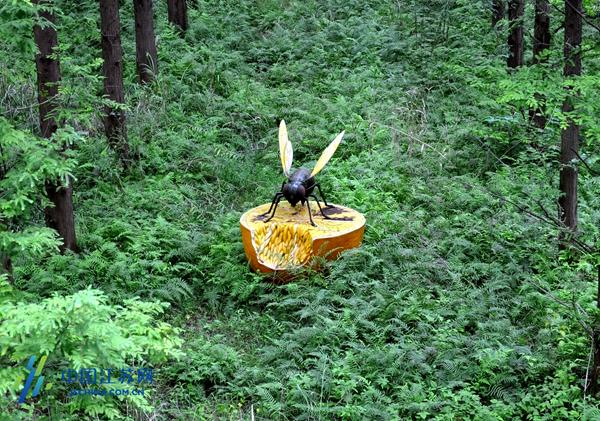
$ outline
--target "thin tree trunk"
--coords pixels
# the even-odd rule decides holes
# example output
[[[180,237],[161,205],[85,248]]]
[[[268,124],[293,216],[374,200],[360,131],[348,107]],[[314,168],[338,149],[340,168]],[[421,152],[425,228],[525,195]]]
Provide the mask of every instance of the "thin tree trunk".
[[[8,278],[8,282],[12,285],[14,284],[12,264],[11,259],[6,249],[2,249],[0,252],[0,274],[6,274]],[[7,219],[3,218],[4,219],[0,219],[0,224],[7,228],[1,228],[8,230],[8,223]]]
[[[68,186],[63,186],[49,182],[46,182],[45,188],[47,193],[48,198],[52,201],[55,207],[48,207],[44,210],[46,218],[46,226],[56,230],[62,239],[63,243],[59,248],[61,253],[68,249],[79,253],[79,248],[76,241],[76,236],[74,220],[74,211],[72,198],[73,194],[73,184],[70,177],[68,181]]]
[[[560,188],[561,196],[559,200],[561,211],[560,218],[573,234],[577,232],[577,183],[578,179],[577,156],[579,149],[579,134],[580,128],[573,120],[568,119],[568,126],[561,133],[561,159]],[[568,77],[581,75],[581,62],[580,47],[582,40],[582,0],[565,0],[565,7],[564,55],[565,59],[564,76]],[[562,109],[563,113],[573,112],[575,108],[573,102],[575,94],[570,86],[570,92],[564,102]],[[560,241],[564,248],[564,241]],[[563,235],[560,240],[565,240]]]
[[[124,104],[123,69],[123,64],[120,31],[120,24],[118,0],[100,0],[100,9],[103,65],[104,79],[104,94],[111,100],[120,104]],[[123,109],[116,109],[107,105],[105,109],[104,127],[110,146],[120,154],[125,166],[129,166],[129,148],[125,123],[125,113]]]
[[[187,30],[188,26],[187,5],[186,0],[168,0],[168,21],[173,24],[179,26],[184,33]]]
[[[547,63],[548,59],[546,55],[542,59],[540,55],[550,48],[551,35],[550,28],[550,12],[551,8],[548,0],[536,0],[534,27],[533,54],[533,64]],[[546,123],[545,110],[545,105],[540,108],[534,108],[530,109],[530,118],[539,128],[545,128]],[[536,94],[536,97],[539,101],[543,98],[538,94]]]
[[[600,390],[600,384],[599,386],[600,378],[600,327],[598,327],[594,330],[592,338],[593,364],[591,370],[589,387],[587,384],[586,386],[591,396],[595,396]]]
[[[41,10],[38,16],[48,21],[34,27],[34,40],[39,50],[36,57],[38,99],[39,104],[41,133],[44,138],[51,138],[56,131],[58,126],[56,120],[52,114],[57,105],[54,99],[58,94],[58,85],[60,78],[59,59],[52,56],[56,53],[55,48],[58,44],[57,34],[54,27],[55,21],[53,12]],[[68,179],[68,186],[61,186],[60,180],[47,180],[45,184],[48,198],[54,206],[45,208],[46,223],[47,227],[55,229],[61,238],[63,243],[60,247],[61,253],[68,249],[76,252],[79,251],[76,240],[72,195],[73,191],[72,180]],[[57,145],[61,152],[65,150],[65,145]],[[42,2],[46,6],[50,6],[51,2]],[[39,4],[38,0],[34,0],[34,4]]]
[[[54,48],[58,46],[58,42],[56,30],[53,26],[55,22],[54,14],[48,11],[41,10],[38,17],[46,20],[44,28],[39,25],[34,25],[34,40],[39,51],[35,58],[37,71],[37,83],[41,133],[43,138],[50,138],[56,131],[58,127],[57,123],[52,113],[57,106],[54,99],[58,94],[58,83],[60,79],[60,71],[58,58],[53,58],[51,54],[55,54]],[[44,1],[41,5],[49,6],[50,2]],[[34,0],[33,4],[40,4],[38,0]]]
[[[522,19],[524,12],[524,0],[509,0],[508,5],[508,13],[510,24],[512,28],[508,38],[509,54],[507,61],[508,67],[513,68],[523,67],[524,58],[523,35]]]
[[[145,83],[151,83],[153,79],[154,75],[158,74],[156,42],[155,44],[152,3],[152,0],[134,0],[135,29],[136,43],[136,53],[137,69],[140,82]]]
[[[11,285],[15,283],[12,275],[12,263],[10,257],[9,252],[5,247],[0,250],[0,274],[6,273],[8,277],[8,281]],[[4,180],[6,173],[6,162],[3,156],[4,152],[1,142],[0,144],[0,161],[2,161],[0,164],[0,181]],[[8,230],[8,220],[0,215],[0,230]]]
[[[551,7],[548,0],[536,0],[535,12],[534,29],[533,52],[533,64],[544,63],[548,61],[546,56],[540,60],[539,55],[550,48],[551,37],[550,26],[550,15]]]
[[[597,326],[592,333],[592,353],[593,363],[590,375],[590,383],[584,385],[584,389],[589,392],[592,396],[596,395],[600,390],[600,326]],[[597,267],[598,272],[597,277],[598,286],[597,295],[597,308],[600,308],[600,264]]]
[[[12,263],[10,257],[3,255],[1,257],[2,264],[0,269],[0,273],[5,274],[7,274],[7,280],[9,284],[14,285],[13,271],[12,267]]]
[[[492,10],[492,28],[495,28],[498,23],[499,22],[506,17],[506,1],[504,0],[495,0],[493,1]]]

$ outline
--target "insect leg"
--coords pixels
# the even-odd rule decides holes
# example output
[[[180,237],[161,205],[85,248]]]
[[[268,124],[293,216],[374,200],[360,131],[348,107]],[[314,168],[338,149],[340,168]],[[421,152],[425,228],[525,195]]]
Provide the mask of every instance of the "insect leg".
[[[280,190],[281,191],[277,193],[274,198],[268,211],[262,214],[264,215],[269,214],[271,211],[274,203],[278,195],[282,195],[283,187],[285,185],[285,181],[284,181]]]
[[[278,193],[277,193],[274,199],[275,206],[273,210],[272,214],[269,218],[264,221],[265,223],[271,220],[274,216],[279,202],[283,196],[284,195],[280,192]],[[268,213],[271,211],[267,212]]]
[[[327,208],[328,207],[334,207],[333,205],[329,205],[326,200],[324,196],[320,187],[319,183],[315,183],[315,185],[318,189],[324,202]]]
[[[312,225],[316,227],[316,225],[313,220],[312,217],[311,210],[309,205],[309,201],[307,200],[306,199],[306,203],[308,210],[309,216],[311,224]]]
[[[322,215],[325,219],[332,219],[326,215],[325,214],[323,211],[316,195],[312,194],[308,196],[311,197],[313,197],[317,203],[320,211]]]
[[[277,198],[279,197],[279,198],[283,196],[283,194],[282,192],[278,192],[273,199],[270,207],[268,211],[262,214],[262,215],[266,215],[270,213]]]

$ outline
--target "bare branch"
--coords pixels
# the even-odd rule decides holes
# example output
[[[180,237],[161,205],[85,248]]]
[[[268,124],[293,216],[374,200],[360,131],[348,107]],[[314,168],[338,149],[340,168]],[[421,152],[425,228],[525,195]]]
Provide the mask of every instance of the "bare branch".
[[[600,175],[600,173],[594,170],[592,170],[582,157],[579,155],[577,151],[572,148],[571,147],[571,151],[573,151],[579,159],[586,167],[592,174],[596,175]]]
[[[573,6],[568,0],[565,0],[565,3],[569,5],[575,12],[581,16],[584,21],[594,28],[600,32],[600,26],[599,26],[594,23],[589,21],[586,16],[574,7]],[[554,4],[550,2],[553,8],[554,8],[559,12],[564,15],[566,13],[563,11]],[[556,34],[556,32],[564,27],[563,23],[555,32]]]
[[[54,96],[42,102],[36,102],[35,104],[27,106],[22,107],[12,108],[8,110],[1,113],[0,114],[1,115],[7,114],[13,112],[22,110],[34,108],[52,101],[59,96],[57,95]]]
[[[426,238],[422,235],[412,229],[409,229],[412,233],[416,235],[422,240],[426,247],[428,247],[438,258],[447,270],[454,275],[456,274],[451,270],[451,269],[443,257],[436,252],[430,245]],[[412,241],[416,243],[414,240]]]
[[[590,337],[593,337],[593,330],[589,329],[585,322],[580,319],[577,314],[574,307],[566,302],[561,300],[556,297],[549,291],[545,289],[533,281],[529,281],[536,287],[550,297],[552,300],[568,309],[571,312],[578,322]]]
[[[599,26],[594,23],[589,21],[585,15],[574,7],[568,0],[565,0],[565,3],[569,5],[575,12],[581,16],[584,21],[594,28],[600,32],[600,26]]]
[[[521,211],[533,217],[538,220],[542,221],[548,224],[555,226],[555,223],[539,215],[534,213],[505,197],[495,193],[485,188],[473,185],[464,181],[457,179],[452,179],[455,181],[462,184],[472,188],[476,189],[507,202],[514,206]]]

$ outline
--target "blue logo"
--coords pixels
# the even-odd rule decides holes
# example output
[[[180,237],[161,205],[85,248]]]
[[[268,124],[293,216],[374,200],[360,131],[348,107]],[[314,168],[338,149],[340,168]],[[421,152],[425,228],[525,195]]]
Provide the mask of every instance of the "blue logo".
[[[145,389],[114,388],[110,388],[109,384],[128,385],[134,382],[135,373],[135,369],[109,369],[83,368],[78,371],[69,369],[62,372],[62,381],[69,384],[73,383],[77,383],[87,388],[84,389],[72,389],[69,396],[102,396],[109,395],[113,396],[126,395],[145,395]],[[153,370],[149,368],[141,368],[137,370],[137,384],[146,382],[152,384],[153,382]],[[88,386],[96,384],[103,385],[101,389],[93,389]]]
[[[70,396],[89,395],[89,396],[104,395],[118,396],[121,395],[144,395],[144,389],[131,389],[127,388],[113,389],[108,389],[108,384],[125,385],[129,385],[137,376],[137,383],[153,383],[153,370],[150,368],[139,368],[136,373],[134,369],[107,369],[83,368],[79,371],[73,370],[69,369],[62,372],[62,381],[69,384],[73,383],[77,383],[87,388],[82,390],[75,389],[71,390]],[[45,377],[40,375],[48,356],[42,356],[36,369],[32,369],[37,356],[32,356],[29,360],[27,367],[30,371],[23,390],[19,398],[18,403],[23,404],[27,396],[35,377],[39,376],[32,393],[31,397],[37,396],[43,383]],[[19,376],[16,380],[13,387],[16,391],[23,380],[24,376]],[[96,385],[94,384],[107,385],[100,389],[90,389],[88,385]],[[47,383],[45,390],[51,389],[53,383]]]
[[[32,369],[33,366],[37,357],[38,356],[32,356],[29,360],[27,367],[26,366],[27,370],[31,370],[28,376],[23,390],[19,398],[18,403],[23,403],[27,395],[35,376],[40,374],[46,362],[47,356],[43,356],[40,360],[37,369]],[[44,376],[40,376],[38,379],[32,394],[31,397],[37,396],[42,385],[43,384]],[[16,380],[14,384],[13,389],[17,389],[24,377],[20,375]],[[53,383],[48,383],[45,388],[45,390],[49,390],[52,386]]]

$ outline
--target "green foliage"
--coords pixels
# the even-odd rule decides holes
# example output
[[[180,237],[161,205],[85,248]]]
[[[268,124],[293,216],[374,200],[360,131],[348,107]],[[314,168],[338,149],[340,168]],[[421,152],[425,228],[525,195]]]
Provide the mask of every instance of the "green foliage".
[[[0,117],[0,165],[2,165],[0,182],[0,244],[3,256],[11,257],[18,253],[27,252],[35,256],[39,256],[51,250],[57,250],[60,243],[56,238],[56,231],[46,228],[32,227],[22,223],[32,216],[32,210],[38,205],[43,207],[51,205],[48,200],[43,200],[46,180],[56,180],[66,186],[72,173],[71,168],[77,163],[61,156],[54,146],[58,141],[70,144],[80,137],[71,127],[58,131],[51,140],[37,138],[26,132],[14,129],[4,118]]]
[[[0,394],[14,397],[21,390],[12,390],[15,377],[27,374],[23,362],[33,355],[49,355],[45,375],[47,380],[58,382],[61,378],[60,371],[69,369],[78,370],[82,368],[128,368],[132,366],[143,367],[162,363],[168,358],[178,358],[183,355],[178,348],[183,341],[176,336],[180,331],[166,323],[154,321],[156,315],[163,313],[168,304],[143,302],[136,299],[126,300],[123,307],[109,304],[107,297],[101,291],[87,289],[70,296],[54,296],[37,303],[28,303],[5,297],[10,290],[5,289],[0,307],[0,317],[3,321],[0,330]],[[112,396],[98,397],[85,396],[70,399],[66,406],[70,412],[79,410],[92,416],[103,414],[110,419],[119,418],[118,404]],[[61,401],[60,392],[69,392],[64,388],[82,389],[87,387],[79,383],[65,385],[59,382],[50,392],[53,405]],[[126,400],[143,410],[151,410],[145,396],[127,395]],[[33,406],[44,407],[44,402],[38,398]],[[8,407],[7,398],[2,397]]]
[[[32,17],[36,12],[38,8],[29,1],[25,0],[12,0],[3,2],[0,6],[0,38],[4,47],[9,47],[22,56],[26,54],[33,54],[35,50],[35,45],[31,36],[22,36],[33,32],[33,22]]]

